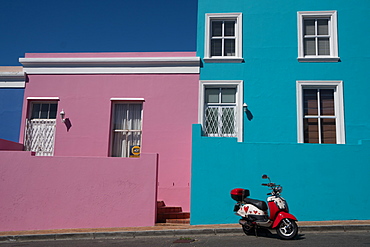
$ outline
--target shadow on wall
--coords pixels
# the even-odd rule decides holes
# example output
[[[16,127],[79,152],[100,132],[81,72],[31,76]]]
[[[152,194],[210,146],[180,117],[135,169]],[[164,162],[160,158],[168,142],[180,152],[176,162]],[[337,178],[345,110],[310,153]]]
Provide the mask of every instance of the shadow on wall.
[[[253,115],[249,109],[246,109],[245,112],[248,120],[251,121],[253,119]]]
[[[66,118],[64,121],[65,127],[66,125],[67,133],[69,131],[72,126],[71,122],[69,118]]]

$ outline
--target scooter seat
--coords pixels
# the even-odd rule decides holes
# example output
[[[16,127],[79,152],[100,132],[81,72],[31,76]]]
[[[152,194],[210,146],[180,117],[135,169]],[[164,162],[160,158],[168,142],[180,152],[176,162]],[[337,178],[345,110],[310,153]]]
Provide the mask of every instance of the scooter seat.
[[[263,211],[267,211],[268,209],[267,205],[265,201],[258,200],[254,199],[246,198],[244,200],[245,203],[254,205],[255,206],[261,210]]]

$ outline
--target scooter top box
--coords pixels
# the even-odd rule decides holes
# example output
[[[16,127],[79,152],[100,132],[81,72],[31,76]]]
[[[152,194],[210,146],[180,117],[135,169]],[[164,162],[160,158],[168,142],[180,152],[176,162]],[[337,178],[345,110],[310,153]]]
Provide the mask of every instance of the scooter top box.
[[[230,194],[231,194],[232,199],[236,201],[242,201],[247,197],[250,195],[250,191],[247,189],[236,188],[236,189],[231,190]]]

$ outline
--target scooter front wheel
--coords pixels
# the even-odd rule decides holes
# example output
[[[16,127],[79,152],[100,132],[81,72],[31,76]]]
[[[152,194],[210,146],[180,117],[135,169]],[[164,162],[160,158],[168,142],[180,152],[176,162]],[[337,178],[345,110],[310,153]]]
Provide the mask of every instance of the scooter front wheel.
[[[298,231],[298,227],[295,221],[291,219],[285,218],[280,222],[280,223],[276,229],[278,234],[280,238],[288,240],[292,239],[297,235]]]

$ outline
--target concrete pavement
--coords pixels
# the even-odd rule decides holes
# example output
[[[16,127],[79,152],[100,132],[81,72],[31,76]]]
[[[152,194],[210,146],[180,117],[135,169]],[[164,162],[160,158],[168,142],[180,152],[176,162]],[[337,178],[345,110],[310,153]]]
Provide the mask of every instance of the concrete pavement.
[[[242,233],[241,225],[237,224],[200,225],[168,224],[156,224],[155,226],[147,227],[104,228],[88,229],[68,229],[46,230],[20,231],[0,232],[0,242],[15,241],[49,240],[78,239],[101,239],[124,238],[133,238],[143,236],[179,236],[177,237],[184,236],[204,234]],[[370,231],[370,220],[348,220],[346,221],[298,221],[299,229],[300,233],[315,231]]]

